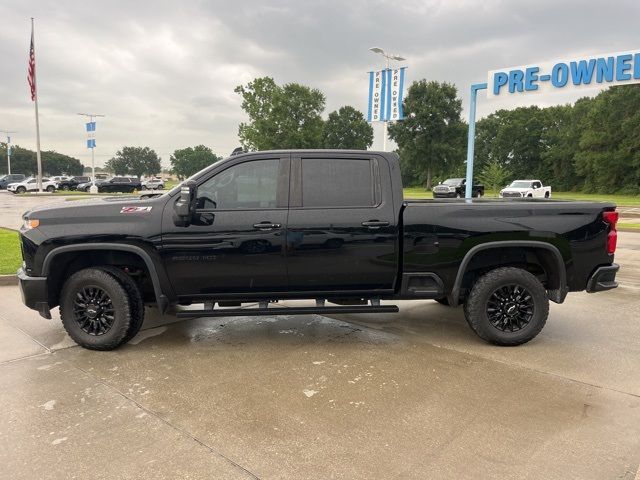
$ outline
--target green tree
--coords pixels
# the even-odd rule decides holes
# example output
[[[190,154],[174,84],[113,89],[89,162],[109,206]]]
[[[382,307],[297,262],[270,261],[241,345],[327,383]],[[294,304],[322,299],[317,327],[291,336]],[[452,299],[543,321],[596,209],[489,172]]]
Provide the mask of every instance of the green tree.
[[[339,110],[330,113],[324,127],[324,148],[333,149],[350,149],[365,150],[373,144],[373,129],[370,124],[366,121],[362,113],[351,106],[343,106]]]
[[[53,151],[43,151],[41,155],[43,171],[43,175],[50,176],[66,174],[73,175],[81,175],[84,167],[78,159]],[[26,175],[35,175],[37,172],[37,167],[36,152],[16,145],[12,145],[11,154],[11,164],[13,173],[22,173]],[[0,174],[7,173],[6,150],[6,144],[0,144]]]
[[[171,166],[171,171],[180,178],[186,178],[203,169],[222,158],[213,153],[211,149],[203,145],[175,150],[170,158]]]
[[[496,192],[506,185],[506,183],[510,176],[509,170],[497,160],[493,159],[486,163],[479,176],[479,180],[484,183],[485,187]]]
[[[630,194],[640,194],[640,84],[614,87],[602,92],[590,103],[590,107],[584,116],[581,125],[581,132],[574,159],[576,172],[584,177],[584,190],[602,193],[609,193],[617,191]]]
[[[105,163],[105,170],[119,176],[127,175],[129,172],[129,165],[127,159],[120,157],[114,157],[110,159]]]
[[[245,86],[241,85],[234,90],[242,97],[242,107],[249,117],[249,123],[240,123],[238,136],[243,147],[252,150],[307,148],[321,148],[322,144],[323,121],[321,115],[325,105],[325,97],[319,90],[295,83],[278,86],[271,77],[256,78]]]
[[[542,156],[544,149],[542,138],[548,123],[548,116],[545,111],[536,106],[517,108],[513,110],[500,110],[479,121],[477,127],[476,143],[478,147],[475,157],[478,167],[482,168],[487,163],[494,160],[500,164],[508,167],[516,178],[522,178],[539,177],[544,180],[546,176],[542,162]]]
[[[123,147],[120,151],[116,152],[115,156],[107,162],[106,166],[111,170],[118,175],[131,174],[139,177],[143,175],[155,175],[161,171],[161,162],[156,152],[148,147]]]
[[[406,163],[412,166],[413,171],[420,172],[420,182],[430,189],[434,174],[446,176],[450,172],[458,170],[464,159],[466,126],[461,117],[461,101],[457,96],[457,89],[453,84],[428,81],[423,79],[412,84],[403,103],[406,118],[389,126],[389,137],[398,144],[401,155]]]

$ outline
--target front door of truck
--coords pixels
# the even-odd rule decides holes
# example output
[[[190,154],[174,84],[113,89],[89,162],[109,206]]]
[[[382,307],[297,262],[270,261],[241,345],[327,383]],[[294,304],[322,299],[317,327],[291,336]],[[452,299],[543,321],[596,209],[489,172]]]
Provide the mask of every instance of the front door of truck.
[[[203,296],[219,294],[274,292],[287,289],[285,246],[290,161],[288,156],[276,155],[242,158],[235,162],[231,162],[198,184],[198,206],[195,219],[189,227],[176,227],[173,221],[173,200],[167,204],[163,217],[162,254],[167,273],[177,294],[183,296]]]
[[[393,288],[397,272],[398,225],[395,212],[401,207],[393,205],[392,190],[389,166],[384,158],[376,155],[346,153],[333,155],[311,154],[293,155],[291,170],[291,192],[287,239],[289,284],[292,291],[332,291],[385,290]]]

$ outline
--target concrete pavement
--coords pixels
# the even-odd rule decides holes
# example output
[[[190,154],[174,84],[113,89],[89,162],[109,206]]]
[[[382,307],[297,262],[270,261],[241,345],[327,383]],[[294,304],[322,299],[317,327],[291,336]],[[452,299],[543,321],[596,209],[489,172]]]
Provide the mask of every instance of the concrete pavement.
[[[395,315],[299,316],[178,320],[148,308],[144,329],[131,343],[114,352],[91,352],[75,346],[60,325],[57,309],[51,322],[22,306],[18,287],[0,287],[0,477],[20,479],[115,478],[242,478],[635,479],[640,459],[640,234],[621,233],[616,259],[621,265],[619,289],[601,294],[570,294],[565,305],[552,305],[548,324],[536,340],[517,348],[494,347],[481,342],[466,325],[460,308],[451,309],[430,301],[400,302],[401,312]],[[0,226],[19,227],[19,211],[49,199],[2,195],[0,202]]]
[[[451,309],[432,302],[403,302],[399,315],[323,317],[319,316],[204,319],[177,322],[174,316],[161,316],[150,310],[144,330],[128,345],[115,352],[91,352],[75,346],[60,327],[56,311],[52,322],[21,306],[17,287],[1,287],[0,334],[0,463],[7,478],[395,478],[634,479],[640,460],[640,234],[622,234],[617,259],[622,265],[620,289],[602,294],[571,294],[565,306],[552,305],[549,322],[537,340],[517,348],[496,348],[479,341],[466,325],[460,308]]]

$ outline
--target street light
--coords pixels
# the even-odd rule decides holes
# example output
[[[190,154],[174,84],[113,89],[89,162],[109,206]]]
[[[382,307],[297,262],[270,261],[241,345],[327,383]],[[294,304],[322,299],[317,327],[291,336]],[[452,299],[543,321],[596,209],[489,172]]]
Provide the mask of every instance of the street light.
[[[385,70],[389,70],[390,66],[390,60],[401,61],[405,61],[406,59],[400,55],[394,54],[390,54],[386,52],[382,48],[378,47],[371,47],[369,50],[374,53],[379,54],[385,57]],[[383,121],[383,151],[386,151],[387,137],[387,121]]]
[[[95,164],[94,159],[95,137],[94,133],[94,141],[91,147],[91,155],[92,177],[92,184],[90,188],[90,193],[97,193],[97,188],[95,184]],[[91,123],[93,123],[95,117],[105,117],[105,115],[92,113],[88,114],[89,113],[77,113],[81,116],[89,117]]]
[[[18,133],[16,131],[0,130],[0,132],[1,132],[6,135],[7,139],[6,147],[7,149],[7,162],[8,170],[7,172],[10,176],[11,172],[11,141],[10,134],[14,133]]]
[[[369,50],[374,53],[380,54],[385,57],[386,61],[386,67],[388,70],[389,66],[389,61],[391,60],[400,61],[404,61],[407,59],[397,54],[389,54],[382,49],[383,48],[375,47],[371,47]]]

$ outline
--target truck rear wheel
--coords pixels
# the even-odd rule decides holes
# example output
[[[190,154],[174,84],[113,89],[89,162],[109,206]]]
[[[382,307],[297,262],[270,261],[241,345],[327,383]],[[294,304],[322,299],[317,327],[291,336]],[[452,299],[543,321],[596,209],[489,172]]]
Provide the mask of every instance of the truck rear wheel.
[[[131,320],[129,329],[123,341],[124,344],[136,336],[143,324],[145,312],[144,302],[139,288],[135,281],[121,269],[114,266],[106,265],[99,267],[104,271],[115,277],[128,294],[130,307]]]
[[[60,297],[60,313],[63,325],[66,331],[77,344],[85,348],[95,350],[111,350],[116,348],[124,342],[131,325],[131,308],[127,291],[115,277],[98,268],[87,268],[74,273],[64,284]]]
[[[479,278],[473,286],[464,306],[465,317],[472,330],[481,338],[493,344],[505,346],[513,346],[523,344],[535,338],[545,325],[548,316],[549,304],[546,291],[542,284],[534,275],[520,268],[502,267],[491,271]]]

